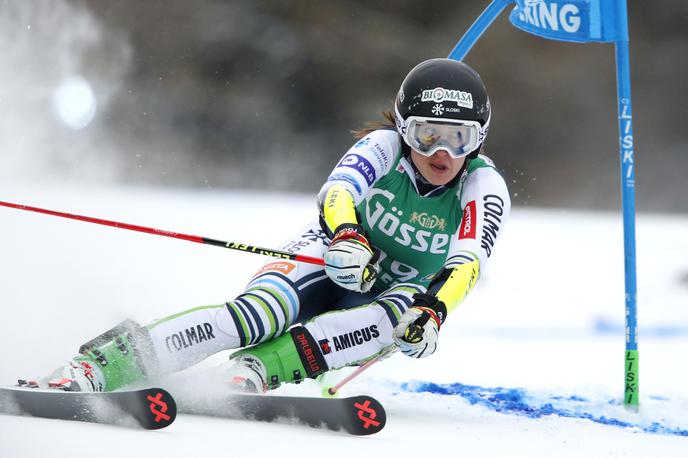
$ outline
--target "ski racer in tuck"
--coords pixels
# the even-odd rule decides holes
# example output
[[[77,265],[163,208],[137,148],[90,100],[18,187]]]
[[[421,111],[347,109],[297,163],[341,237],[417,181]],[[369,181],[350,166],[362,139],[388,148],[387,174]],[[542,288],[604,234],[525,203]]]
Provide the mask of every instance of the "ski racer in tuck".
[[[48,376],[25,384],[35,386],[84,391],[112,391],[152,375],[182,370],[222,350],[238,349],[218,372],[239,390],[263,392],[285,383],[316,377],[326,371],[363,363],[395,348],[411,358],[424,358],[436,351],[441,325],[473,288],[489,258],[511,210],[507,186],[489,158],[480,154],[489,126],[491,110],[486,89],[478,74],[466,64],[448,59],[431,59],[416,66],[404,79],[395,101],[393,113],[385,113],[387,120],[358,132],[358,141],[341,158],[318,194],[320,217],[283,245],[282,250],[325,259],[325,267],[286,260],[271,260],[255,274],[241,294],[225,304],[196,307],[141,326],[130,319],[81,346],[78,355]]]

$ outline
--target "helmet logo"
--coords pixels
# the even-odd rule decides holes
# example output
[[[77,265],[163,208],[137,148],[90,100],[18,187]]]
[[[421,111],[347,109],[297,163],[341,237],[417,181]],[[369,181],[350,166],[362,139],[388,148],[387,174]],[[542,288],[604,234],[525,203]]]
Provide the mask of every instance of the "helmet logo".
[[[429,90],[424,90],[422,93],[421,101],[426,102],[431,101],[437,103],[448,101],[456,102],[457,105],[466,108],[473,109],[473,101],[472,94],[467,92],[446,89],[439,87]]]
[[[444,107],[440,104],[436,104],[432,109],[432,113],[436,116],[441,116],[444,112]]]

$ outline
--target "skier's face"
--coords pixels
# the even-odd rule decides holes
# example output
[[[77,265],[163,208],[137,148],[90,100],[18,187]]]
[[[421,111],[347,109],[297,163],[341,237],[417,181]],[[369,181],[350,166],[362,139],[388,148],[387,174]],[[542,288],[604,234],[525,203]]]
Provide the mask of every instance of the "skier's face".
[[[444,185],[448,183],[458,174],[465,162],[465,156],[457,159],[451,157],[446,151],[440,150],[431,156],[427,157],[420,154],[411,149],[411,157],[413,162],[424,178],[430,183],[434,185]]]

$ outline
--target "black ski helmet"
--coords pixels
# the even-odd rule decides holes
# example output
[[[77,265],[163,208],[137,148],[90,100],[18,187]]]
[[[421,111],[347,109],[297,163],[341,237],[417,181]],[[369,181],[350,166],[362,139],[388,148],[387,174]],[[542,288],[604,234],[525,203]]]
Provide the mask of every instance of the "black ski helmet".
[[[480,137],[478,147],[467,156],[472,159],[479,153],[488,131],[491,113],[489,98],[484,84],[477,72],[463,62],[445,58],[436,58],[422,62],[412,69],[403,81],[395,101],[395,114],[397,130],[404,139],[407,121],[411,116],[440,119],[466,121],[477,121],[481,127]]]

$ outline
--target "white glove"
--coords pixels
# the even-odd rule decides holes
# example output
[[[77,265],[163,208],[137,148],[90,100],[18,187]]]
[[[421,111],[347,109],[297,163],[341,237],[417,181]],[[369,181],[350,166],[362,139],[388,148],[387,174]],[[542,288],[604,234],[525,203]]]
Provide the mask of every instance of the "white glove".
[[[336,231],[329,247],[324,254],[325,270],[330,279],[338,285],[346,289],[358,292],[368,292],[374,283],[379,271],[379,251],[373,249],[363,233],[361,226],[352,224],[342,224]]]
[[[412,306],[404,312],[393,332],[393,338],[402,353],[410,357],[419,358],[427,357],[434,353],[437,347],[439,329],[446,315],[446,306],[433,295],[429,294],[415,294]]]

